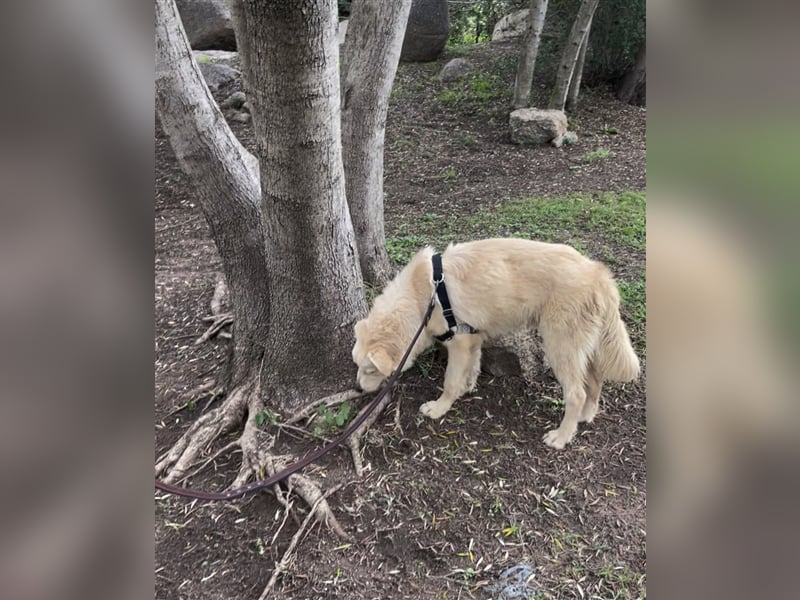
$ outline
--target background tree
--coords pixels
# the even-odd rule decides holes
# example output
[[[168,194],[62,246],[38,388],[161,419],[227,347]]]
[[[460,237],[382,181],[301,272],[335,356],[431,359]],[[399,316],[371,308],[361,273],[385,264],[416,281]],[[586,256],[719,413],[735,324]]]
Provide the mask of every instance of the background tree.
[[[550,98],[549,107],[553,109],[564,110],[570,85],[576,66],[584,39],[587,35],[594,13],[600,0],[582,0],[578,13],[574,21],[568,38],[565,44],[557,71],[556,78]]]
[[[394,271],[385,248],[383,189],[383,169],[384,137],[390,92],[396,72],[412,0],[401,0],[394,2],[376,2],[369,0],[355,0],[351,6],[352,13],[343,50],[341,72],[342,124],[342,138],[347,198],[360,254],[361,269],[365,280],[376,287],[382,287],[393,275]]]
[[[619,82],[616,89],[616,97],[620,100],[627,103],[633,103],[642,90],[646,79],[646,44],[642,43],[637,53],[637,57],[633,66],[622,78]]]
[[[548,0],[531,0],[529,11],[528,25],[520,54],[515,83],[513,101],[513,109],[529,107],[531,90],[536,61],[548,6]]]
[[[592,20],[590,19],[580,47],[578,56],[570,83],[565,107],[569,111],[576,110],[578,102],[585,64],[586,55],[589,44]]]
[[[274,439],[259,433],[256,417],[267,409],[283,413],[297,411],[312,399],[348,388],[353,376],[350,355],[353,323],[367,311],[356,242],[345,196],[345,180],[341,136],[337,0],[306,0],[291,2],[231,2],[246,92],[251,104],[258,157],[254,157],[236,140],[209,92],[191,52],[173,0],[156,0],[156,109],[179,163],[195,184],[195,192],[221,256],[235,320],[228,394],[220,406],[200,417],[156,464],[156,473],[171,482],[183,477],[209,442],[245,424],[236,443],[242,449],[242,465],[232,487],[242,484],[254,473],[279,467],[269,452]],[[378,107],[361,113],[380,133],[363,131],[366,146],[381,154],[386,99],[396,67],[395,37],[407,10],[406,1],[390,10],[364,2],[369,12],[357,27],[347,80],[351,85],[380,85],[375,94],[358,89],[352,108],[372,98]],[[392,37],[383,47],[388,53],[376,67],[385,72],[364,77],[361,52],[374,59],[369,24],[373,24],[372,34]],[[305,477],[295,475],[289,481],[312,504],[321,494]],[[331,519],[324,502],[318,511]]]

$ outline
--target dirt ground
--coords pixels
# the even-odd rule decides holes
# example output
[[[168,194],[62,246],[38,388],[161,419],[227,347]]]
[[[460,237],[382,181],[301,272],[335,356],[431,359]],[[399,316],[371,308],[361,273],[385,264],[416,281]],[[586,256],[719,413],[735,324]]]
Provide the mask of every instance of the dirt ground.
[[[597,420],[581,428],[573,443],[560,453],[545,447],[540,438],[561,419],[560,387],[546,368],[531,386],[518,377],[480,376],[477,393],[458,402],[440,424],[418,417],[417,406],[436,397],[444,372],[444,355],[436,352],[404,375],[392,401],[369,434],[364,448],[365,477],[356,477],[348,451],[338,450],[304,472],[325,487],[345,484],[329,501],[353,541],[347,544],[317,524],[300,543],[297,556],[275,587],[275,598],[442,599],[498,597],[492,586],[505,569],[522,563],[532,567],[537,598],[638,598],[646,596],[646,444],[645,381],[606,387]],[[510,49],[485,46],[468,51],[479,75],[469,84],[442,84],[432,78],[452,53],[431,65],[400,65],[387,126],[385,179],[387,236],[410,231],[427,214],[451,215],[454,221],[508,199],[525,196],[560,197],[575,193],[645,189],[645,110],[616,102],[606,89],[588,90],[571,122],[577,125],[579,144],[561,149],[519,147],[510,143],[506,126],[514,56]],[[156,335],[155,450],[158,456],[218,398],[189,392],[220,373],[226,354],[226,340],[217,339],[196,347],[221,264],[187,178],[180,172],[168,143],[156,123],[155,304]],[[285,524],[282,505],[264,491],[232,503],[197,503],[156,493],[156,599],[257,599],[308,508],[299,503]],[[219,489],[238,470],[238,455],[224,456],[191,481],[194,487]],[[249,124],[232,123],[233,130],[252,148],[252,133]],[[609,152],[601,161],[586,156],[599,149]],[[644,252],[630,259],[644,265]]]

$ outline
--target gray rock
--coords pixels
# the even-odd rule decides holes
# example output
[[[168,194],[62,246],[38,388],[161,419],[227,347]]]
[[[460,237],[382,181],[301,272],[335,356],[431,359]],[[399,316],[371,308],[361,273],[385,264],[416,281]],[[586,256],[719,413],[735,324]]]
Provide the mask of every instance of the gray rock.
[[[514,376],[521,375],[526,382],[532,383],[541,380],[549,367],[546,363],[540,338],[536,334],[535,328],[530,330],[518,330],[513,333],[490,340],[484,346],[481,365],[483,370],[495,376]]]
[[[455,81],[462,78],[472,72],[473,68],[473,64],[469,60],[462,58],[454,58],[445,65],[440,72],[437,77],[442,82],[448,82]]]
[[[248,113],[252,114],[252,107],[251,103],[247,100],[241,107],[242,110]]]
[[[554,145],[560,145],[567,130],[567,118],[564,111],[547,109],[522,108],[512,112],[509,119],[512,141],[517,144],[538,145],[554,142]]]
[[[242,123],[249,123],[251,120],[251,114],[244,112],[238,112],[232,116],[231,120]]]
[[[531,566],[527,564],[521,563],[506,569],[500,576],[496,582],[487,588],[497,600],[527,600],[535,596],[540,591],[533,581],[535,572]]]
[[[220,108],[224,110],[230,108],[237,109],[237,110],[242,108],[246,102],[246,97],[244,92],[238,91],[233,93],[229,96],[220,104]]]
[[[210,63],[200,62],[199,65],[201,72],[209,88],[212,92],[216,92],[221,88],[235,81],[240,75],[239,71],[227,65],[219,63]]]
[[[483,349],[481,360],[481,367],[483,371],[495,377],[518,376],[522,373],[520,361],[517,355],[506,347],[500,346],[488,346]]]
[[[572,131],[569,131],[564,134],[563,139],[563,143],[566,145],[573,145],[578,143],[578,136],[576,132]]]
[[[503,42],[515,39],[523,35],[528,25],[529,9],[522,9],[502,17],[496,24],[493,30],[491,42]]]
[[[228,0],[176,0],[178,10],[189,40],[190,46],[194,49],[210,49],[233,50],[237,47],[231,20],[231,13]]]
[[[413,0],[409,16],[401,52],[400,60],[406,62],[427,62],[436,60],[444,49],[449,33],[449,22],[447,0]]]
[[[345,40],[349,22],[349,20],[341,20],[338,25],[338,41],[339,45],[343,44]]]

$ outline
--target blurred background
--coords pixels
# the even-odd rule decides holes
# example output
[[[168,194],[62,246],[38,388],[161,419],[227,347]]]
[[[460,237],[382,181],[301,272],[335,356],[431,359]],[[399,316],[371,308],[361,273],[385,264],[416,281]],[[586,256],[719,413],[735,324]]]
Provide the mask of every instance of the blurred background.
[[[0,589],[4,598],[143,598],[152,590],[152,215],[153,39],[151,6],[139,9],[117,0],[46,1],[6,6],[1,41],[5,93],[0,101],[0,328],[4,342],[0,351]],[[798,345],[798,204],[800,75],[797,4],[775,1],[653,0],[647,3],[650,89],[648,132],[648,349],[649,583],[652,593],[679,598],[796,598],[794,574],[800,431],[795,386]],[[474,6],[454,4],[452,35],[479,37],[491,33],[491,14],[467,14]],[[595,33],[614,18],[614,0],[601,1]],[[638,40],[608,40],[608,53],[635,47]],[[587,73],[603,71],[602,52]]]

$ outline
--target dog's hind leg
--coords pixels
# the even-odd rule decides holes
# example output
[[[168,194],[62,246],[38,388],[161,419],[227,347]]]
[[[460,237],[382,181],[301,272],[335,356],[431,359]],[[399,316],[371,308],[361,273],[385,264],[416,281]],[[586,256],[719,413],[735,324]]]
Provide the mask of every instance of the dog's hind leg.
[[[545,354],[555,375],[563,389],[565,412],[559,428],[548,432],[542,438],[547,445],[561,450],[574,436],[583,411],[587,393],[584,385],[588,362],[586,349],[592,347],[596,333],[591,330],[590,323],[583,321],[577,323],[562,321],[555,326],[551,323],[541,323],[540,328]]]
[[[443,416],[457,399],[474,387],[480,370],[480,360],[482,339],[480,335],[465,334],[456,336],[446,345],[448,352],[448,362],[446,370],[444,385],[444,391],[438,400],[424,403],[419,409],[422,414],[433,419],[437,419]]]
[[[587,367],[585,387],[586,397],[579,421],[582,422],[591,423],[597,413],[599,404],[599,399],[603,383],[602,375],[598,372],[592,360],[590,360]]]

